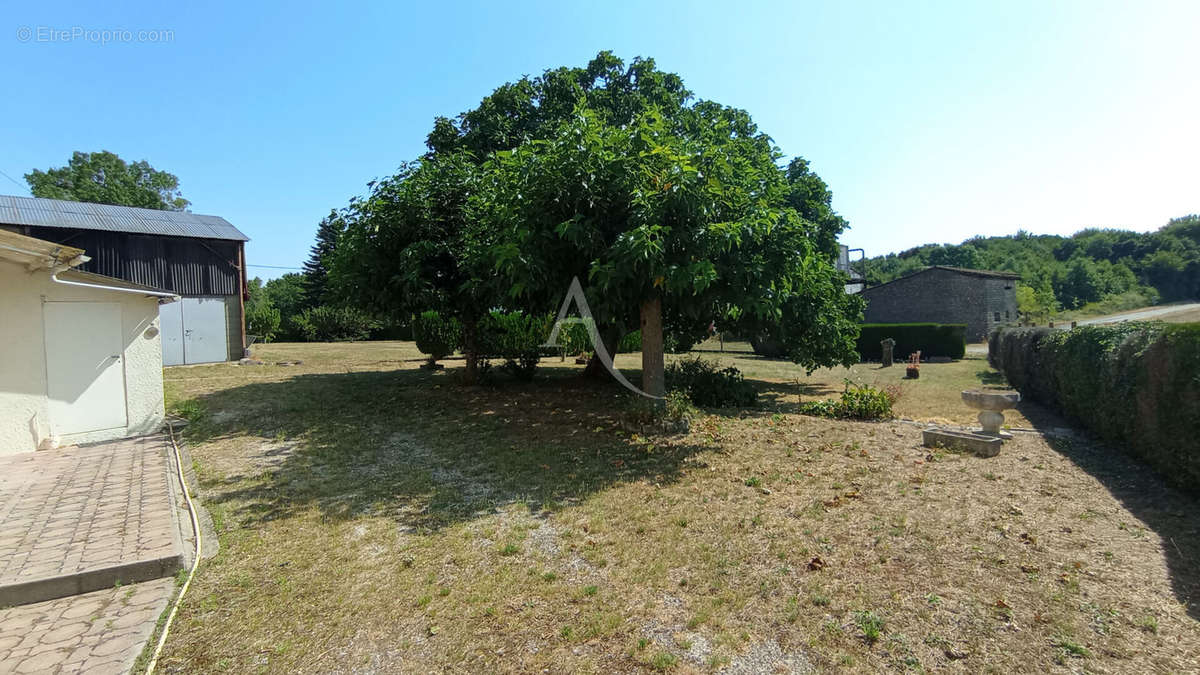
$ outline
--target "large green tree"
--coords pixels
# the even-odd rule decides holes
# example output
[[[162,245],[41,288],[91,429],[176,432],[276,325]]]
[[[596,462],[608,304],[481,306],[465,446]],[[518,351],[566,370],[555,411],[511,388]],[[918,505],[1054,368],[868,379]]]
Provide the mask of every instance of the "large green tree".
[[[184,211],[191,203],[180,194],[178,178],[173,174],[155,169],[146,161],[127,163],[115,154],[108,151],[89,153],[76,151],[66,166],[41,170],[36,169],[24,176],[34,197],[38,197],[174,211]]]
[[[427,140],[429,154],[373,187],[371,197],[352,203],[350,221],[334,260],[337,292],[373,309],[397,314],[434,307],[462,318],[471,372],[470,323],[490,308],[505,306],[543,312],[558,307],[574,278],[581,279],[610,355],[625,331],[642,327],[644,389],[662,393],[663,330],[696,339],[713,319],[734,330],[773,332],[789,345],[793,359],[809,367],[854,362],[853,340],[862,302],[841,292],[841,277],[832,266],[837,234],[846,224],[831,210],[829,190],[802,160],[781,169],[779,152],[745,112],[706,101],[694,102],[679,77],[658,70],[649,58],[626,63],[605,51],[582,68],[560,68],[499,87],[476,108],[453,119],[439,118]]]
[[[810,368],[857,361],[853,347],[862,301],[844,293],[832,263],[836,233],[845,225],[828,207],[825,185],[806,179],[807,166],[794,163],[791,177],[778,166],[779,152],[745,112],[707,101],[691,104],[677,77],[655,71],[652,60],[638,60],[627,70],[604,53],[584,71],[620,84],[614,89],[593,81],[563,121],[510,151],[495,152],[487,165],[479,214],[497,234],[496,263],[516,294],[533,303],[553,307],[575,277],[585,281],[592,312],[610,340],[632,325],[642,329],[643,389],[654,396],[663,393],[663,323],[694,334],[713,320],[740,332],[769,330],[788,347],[792,359]],[[627,87],[634,81],[660,83],[669,91],[651,99]],[[822,222],[804,219],[794,205],[811,207]]]

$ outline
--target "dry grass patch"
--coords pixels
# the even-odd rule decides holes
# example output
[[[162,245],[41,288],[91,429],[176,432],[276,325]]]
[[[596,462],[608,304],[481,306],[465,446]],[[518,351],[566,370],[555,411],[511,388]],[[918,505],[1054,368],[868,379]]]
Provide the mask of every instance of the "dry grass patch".
[[[626,672],[663,670],[749,672],[887,669],[1181,671],[1200,660],[1196,613],[1184,605],[1200,577],[1196,501],[1163,487],[1145,468],[1078,442],[1051,444],[1038,435],[1021,435],[992,460],[921,449],[918,428],[909,424],[837,422],[789,414],[785,397],[750,415],[704,415],[685,436],[647,438],[621,432],[615,415],[624,396],[619,389],[580,381],[551,361],[547,377],[530,385],[502,382],[494,388],[460,388],[450,372],[419,371],[410,345],[267,346],[259,352],[271,360],[303,360],[302,366],[217,366],[167,371],[172,406],[186,400],[198,419],[186,432],[201,478],[200,492],[220,531],[222,553],[203,567],[168,644],[164,665],[178,671]],[[980,360],[945,380],[951,383],[985,367]]]

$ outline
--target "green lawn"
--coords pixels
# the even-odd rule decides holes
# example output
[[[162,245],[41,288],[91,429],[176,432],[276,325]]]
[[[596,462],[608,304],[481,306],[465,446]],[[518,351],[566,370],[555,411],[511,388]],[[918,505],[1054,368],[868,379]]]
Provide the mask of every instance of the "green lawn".
[[[300,360],[300,366],[221,365],[167,369],[168,405],[197,419],[184,433],[202,483],[198,490],[219,531],[221,554],[203,565],[167,644],[163,665],[178,671],[623,672],[803,669],[876,671],[886,669],[1184,671],[1200,661],[1196,612],[1183,605],[1197,579],[1197,502],[1167,489],[1143,467],[1079,441],[1050,443],[1037,434],[1021,434],[992,460],[922,449],[916,424],[829,421],[795,414],[797,399],[839,394],[843,378],[901,385],[900,414],[921,419],[971,420],[956,392],[969,386],[1001,386],[981,359],[923,366],[921,380],[900,383],[904,370],[860,366],[806,375],[794,366],[741,354],[710,354],[741,367],[766,395],[762,411],[705,413],[684,436],[643,437],[620,431],[619,414],[629,397],[617,386],[579,379],[579,365],[550,359],[538,380],[527,384],[501,379],[491,387],[461,387],[453,359],[443,373],[417,369],[420,357],[410,343],[260,346],[255,355],[269,363]],[[1044,423],[1033,408],[1013,417],[1015,426]],[[622,355],[617,363],[636,366],[636,356]]]

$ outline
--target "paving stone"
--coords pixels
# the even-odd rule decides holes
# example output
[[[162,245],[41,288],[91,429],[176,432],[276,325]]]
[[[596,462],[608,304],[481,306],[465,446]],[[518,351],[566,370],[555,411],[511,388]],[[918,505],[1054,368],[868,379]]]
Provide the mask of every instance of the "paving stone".
[[[31,635],[21,635],[16,647],[7,635],[0,643],[0,673],[14,673],[20,664],[29,663],[30,672],[51,672],[71,673],[82,672],[123,673],[128,671],[150,637],[175,588],[174,579],[168,578],[118,588],[112,588],[88,594],[0,610],[0,625],[22,625],[28,633],[29,625],[46,625],[45,616],[59,616],[58,622],[36,633],[40,641],[31,648],[21,646]],[[144,602],[134,605],[125,602],[128,597],[144,598]],[[79,613],[99,617],[94,621],[80,620]]]
[[[121,661],[106,657],[94,657],[82,663],[79,668],[79,672],[88,675],[103,675],[124,673],[127,669]]]
[[[55,652],[46,652],[44,653],[26,658],[17,664],[14,670],[17,673],[40,673],[49,671],[57,667],[62,657],[61,655]]]
[[[61,626],[57,626],[41,638],[43,643],[60,643],[72,638],[79,636],[86,632],[90,625],[85,622],[77,622]]]

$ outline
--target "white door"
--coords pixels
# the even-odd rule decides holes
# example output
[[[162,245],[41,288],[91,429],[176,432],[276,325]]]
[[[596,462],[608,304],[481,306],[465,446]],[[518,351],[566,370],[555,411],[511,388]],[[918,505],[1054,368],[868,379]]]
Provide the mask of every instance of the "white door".
[[[69,434],[126,427],[127,421],[123,360],[121,309],[120,303],[83,302],[46,302],[44,306],[44,321],[50,434],[58,436]]]
[[[178,301],[170,303],[159,305],[160,329],[163,365],[167,366],[184,364],[182,303]]]
[[[181,300],[182,309],[183,345],[184,362],[188,364],[226,361],[228,357],[228,343],[224,297],[186,297]]]

